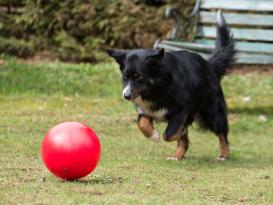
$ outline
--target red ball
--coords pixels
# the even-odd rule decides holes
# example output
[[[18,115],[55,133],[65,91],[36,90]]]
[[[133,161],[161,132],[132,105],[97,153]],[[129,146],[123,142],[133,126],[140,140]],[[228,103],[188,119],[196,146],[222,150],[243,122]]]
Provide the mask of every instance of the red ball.
[[[100,143],[98,138],[95,132],[90,128],[86,125],[76,122],[65,122],[55,126],[48,131],[43,139],[41,151],[42,159],[47,168],[56,176],[62,179],[69,180],[75,180],[84,177],[93,171],[97,165],[99,161],[100,157]]]

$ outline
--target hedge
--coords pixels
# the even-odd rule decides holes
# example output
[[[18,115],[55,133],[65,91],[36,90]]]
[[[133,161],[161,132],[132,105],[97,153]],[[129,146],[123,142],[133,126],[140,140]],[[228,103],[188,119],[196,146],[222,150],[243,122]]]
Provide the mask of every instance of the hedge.
[[[0,52],[25,57],[35,54],[42,51],[50,51],[53,57],[56,57],[62,60],[70,60],[78,62],[93,62],[101,58],[101,53],[105,48],[110,47],[120,48],[124,49],[146,47],[151,47],[157,38],[166,37],[172,26],[172,22],[163,20],[163,14],[165,7],[173,3],[164,4],[164,1],[133,0],[64,0],[22,0],[2,0],[0,3],[0,9],[5,12],[0,12]],[[181,5],[183,5],[183,11],[187,12],[187,9],[192,8],[192,1],[188,0],[183,0]]]

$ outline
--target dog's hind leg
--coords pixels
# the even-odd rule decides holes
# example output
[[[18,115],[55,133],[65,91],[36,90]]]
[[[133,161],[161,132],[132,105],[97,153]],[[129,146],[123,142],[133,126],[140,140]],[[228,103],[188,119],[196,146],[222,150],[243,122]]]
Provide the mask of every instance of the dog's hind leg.
[[[228,159],[229,157],[229,152],[228,133],[228,122],[226,112],[217,112],[219,113],[215,114],[214,125],[212,131],[218,136],[219,144],[219,156],[215,158],[217,159],[215,160],[223,161]],[[218,110],[225,110],[223,106],[221,109],[220,104]]]
[[[229,149],[227,137],[225,134],[220,134],[218,135],[219,141],[220,154],[216,159],[216,160],[223,161],[228,159],[229,157]]]
[[[189,145],[188,132],[187,128],[186,128],[180,133],[181,135],[177,141],[178,145],[177,149],[174,155],[170,157],[167,157],[167,160],[179,160],[183,159],[185,155]]]
[[[138,117],[137,124],[139,128],[145,137],[146,137],[154,141],[159,142],[160,140],[160,135],[156,129],[154,128],[153,124],[153,120],[150,118],[144,115],[139,115]]]
[[[211,101],[204,110],[200,113],[201,121],[200,121],[202,126],[210,130],[218,136],[219,142],[219,147],[220,153],[218,157],[216,159],[220,161],[223,161],[229,158],[229,154],[228,135],[228,128],[227,111],[226,104],[222,93],[221,91],[220,95],[212,100]]]

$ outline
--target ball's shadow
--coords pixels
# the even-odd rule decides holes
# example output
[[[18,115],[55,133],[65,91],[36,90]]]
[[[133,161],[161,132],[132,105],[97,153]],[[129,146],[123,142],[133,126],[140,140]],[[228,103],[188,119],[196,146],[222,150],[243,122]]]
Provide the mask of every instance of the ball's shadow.
[[[68,180],[63,180],[63,182],[68,182],[73,183],[84,184],[88,185],[89,184],[106,184],[123,183],[125,180],[121,177],[104,176],[98,175],[91,175],[91,176],[84,178],[76,180],[66,181]]]

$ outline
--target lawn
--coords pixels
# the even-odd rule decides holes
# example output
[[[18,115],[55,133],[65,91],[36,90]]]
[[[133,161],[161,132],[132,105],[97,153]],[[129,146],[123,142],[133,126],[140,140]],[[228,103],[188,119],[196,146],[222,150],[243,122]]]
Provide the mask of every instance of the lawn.
[[[78,64],[48,63],[32,65],[28,64],[17,64],[14,59],[6,59],[5,64],[0,66],[0,204],[138,204],[262,204],[273,204],[273,74],[252,72],[244,75],[232,74],[224,78],[222,83],[229,108],[231,159],[224,162],[214,162],[218,152],[218,140],[210,133],[200,130],[195,124],[190,130],[191,145],[186,158],[181,161],[168,161],[164,159],[175,150],[175,143],[167,143],[163,141],[157,144],[144,138],[135,124],[135,111],[132,105],[122,100],[121,95],[120,75],[116,65],[112,63],[101,63],[96,65]],[[102,154],[100,163],[94,172],[86,178],[72,182],[62,181],[52,176],[44,167],[40,157],[40,146],[42,138],[49,127],[64,121],[78,121],[87,123],[95,129],[102,144]],[[159,130],[163,130],[165,125],[160,123]]]

